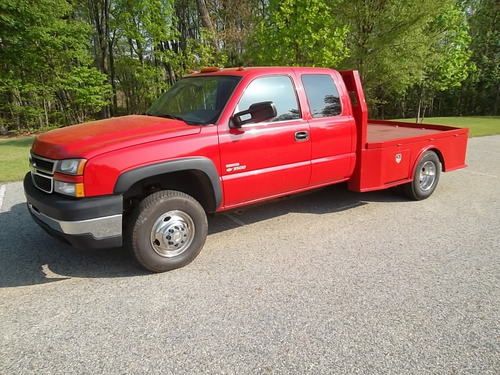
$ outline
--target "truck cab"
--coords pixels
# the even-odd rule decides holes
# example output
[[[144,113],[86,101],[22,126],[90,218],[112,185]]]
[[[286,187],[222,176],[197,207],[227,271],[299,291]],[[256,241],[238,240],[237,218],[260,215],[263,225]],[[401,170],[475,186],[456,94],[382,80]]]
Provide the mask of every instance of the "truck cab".
[[[359,75],[356,71],[339,71],[323,68],[267,67],[255,68],[204,69],[180,80],[157,100],[145,114],[120,117],[86,123],[55,130],[36,137],[31,150],[31,171],[25,176],[24,185],[29,209],[35,221],[51,234],[81,248],[129,247],[139,263],[150,271],[160,272],[187,265],[201,251],[207,235],[207,214],[228,210],[285,195],[346,181],[351,190],[362,192],[402,185],[410,199],[425,199],[431,195],[438,183],[440,172],[464,167],[468,129],[387,121],[368,121],[368,113]]]

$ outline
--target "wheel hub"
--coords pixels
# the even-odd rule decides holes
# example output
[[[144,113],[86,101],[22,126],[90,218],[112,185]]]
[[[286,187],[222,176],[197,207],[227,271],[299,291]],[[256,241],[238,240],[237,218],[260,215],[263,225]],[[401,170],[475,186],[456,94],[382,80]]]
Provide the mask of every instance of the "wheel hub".
[[[420,188],[425,191],[427,191],[431,189],[434,184],[436,177],[436,166],[434,162],[430,161],[426,161],[422,166],[419,173],[419,180]]]
[[[195,231],[194,222],[188,214],[179,210],[173,210],[163,214],[157,219],[153,225],[151,233],[151,244],[155,252],[161,256],[166,257],[173,257],[182,254],[191,244],[194,238]]]

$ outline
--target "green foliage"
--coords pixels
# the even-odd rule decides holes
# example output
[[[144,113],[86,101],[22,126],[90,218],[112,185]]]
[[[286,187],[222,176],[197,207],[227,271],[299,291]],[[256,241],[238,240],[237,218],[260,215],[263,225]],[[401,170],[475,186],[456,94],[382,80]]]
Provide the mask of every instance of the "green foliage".
[[[75,66],[67,74],[57,78],[57,92],[64,110],[69,115],[73,122],[82,122],[89,118],[95,113],[108,104],[108,99],[111,94],[111,88],[106,82],[106,76],[94,68],[90,68],[86,66]]]
[[[471,59],[477,68],[468,78],[460,89],[449,92],[447,96],[443,97],[443,101],[453,99],[459,104],[459,113],[489,114],[498,114],[500,110],[499,106],[500,101],[500,4],[497,0],[474,0],[466,2],[465,6],[470,27],[472,55]]]
[[[152,66],[148,64],[142,64],[136,59],[126,56],[121,56],[116,63],[116,76],[118,83],[118,89],[125,95],[125,105],[128,113],[140,112],[144,112],[152,101],[158,96],[160,92],[168,87],[167,83],[163,74],[163,69],[158,67]]]
[[[222,67],[226,65],[227,59],[227,55],[222,51],[215,48],[214,45],[215,35],[209,31],[202,28],[200,31],[200,39],[191,39],[187,41],[186,48],[183,52],[183,60],[185,61],[184,72],[188,72],[192,70],[197,70],[205,66],[217,66]]]
[[[429,47],[424,66],[422,80],[414,86],[414,91],[418,92],[417,97],[417,118],[420,120],[428,107],[432,105],[435,96],[437,92],[447,90],[459,86],[475,68],[469,61],[471,54],[469,46],[471,40],[468,29],[468,25],[464,14],[459,7],[454,4],[448,4],[442,11],[429,25],[426,30],[427,35],[429,35],[432,43]]]
[[[268,16],[257,26],[257,30],[251,43],[247,59],[253,63],[265,65],[289,65],[334,66],[345,58],[348,52],[345,43],[348,28],[338,23],[333,14],[338,5],[339,1],[311,0],[285,0],[281,1],[271,0],[269,4]]]
[[[457,5],[451,4],[443,10],[428,27],[428,33],[432,36],[433,42],[429,49],[424,69],[424,86],[435,91],[443,91],[450,88],[460,86],[461,82],[465,80],[470,72],[474,70],[474,65],[469,62],[471,54],[469,47],[471,39],[469,32],[469,28],[463,11]]]
[[[356,68],[360,70],[368,96],[371,101],[383,102],[393,96],[402,94],[411,86],[422,79],[424,72],[424,66],[429,54],[429,46],[433,44],[432,36],[427,33],[427,25],[439,14],[443,2],[439,0],[424,0],[420,1],[406,0],[377,0],[368,2],[363,0],[346,0],[339,7],[340,16],[349,27],[348,45],[351,51],[350,57],[341,64],[346,68]]]
[[[500,98],[500,60],[499,3],[494,0],[229,0],[88,0],[84,2],[61,0],[3,0],[0,4],[0,130],[22,130],[69,124],[112,115],[144,112],[155,98],[182,76],[204,66],[265,65],[308,65],[360,70],[372,117],[467,113],[498,114]]]
[[[71,17],[72,8],[68,2],[63,0],[47,0],[29,1],[7,0],[0,4],[0,38],[2,45],[2,52],[0,56],[0,64],[3,68],[0,83],[0,109],[4,118],[8,118],[10,127],[19,127],[47,126],[53,120],[67,123],[76,120],[72,113],[99,110],[106,102],[106,86],[103,82],[105,78],[95,69],[89,66],[91,61],[88,46],[89,27],[84,23]],[[71,108],[71,112],[65,112],[64,108]]]

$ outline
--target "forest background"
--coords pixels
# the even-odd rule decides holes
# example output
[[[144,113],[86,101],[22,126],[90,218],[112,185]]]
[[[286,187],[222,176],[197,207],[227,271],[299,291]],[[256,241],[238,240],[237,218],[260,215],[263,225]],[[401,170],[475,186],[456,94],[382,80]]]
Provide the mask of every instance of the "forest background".
[[[495,116],[499,114],[500,88],[500,36],[498,18],[500,3],[495,0],[251,0],[3,0],[0,5],[0,133],[18,133],[41,130],[107,117],[144,112],[154,99],[184,75],[203,66],[221,67],[279,65],[332,67],[338,69],[358,69],[362,76],[372,118],[398,118],[436,116]]]

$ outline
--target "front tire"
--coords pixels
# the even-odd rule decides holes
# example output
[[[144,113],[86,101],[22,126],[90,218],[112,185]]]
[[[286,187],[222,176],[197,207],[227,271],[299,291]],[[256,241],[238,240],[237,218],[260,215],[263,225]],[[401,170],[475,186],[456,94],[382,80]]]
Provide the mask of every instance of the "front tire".
[[[422,200],[427,198],[432,195],[432,194],[436,188],[439,181],[441,169],[441,164],[438,155],[432,151],[426,151],[419,161],[415,170],[413,178],[413,181],[402,186],[404,194],[409,198],[413,200]]]
[[[200,252],[205,242],[208,228],[207,218],[204,210],[200,203],[190,196],[182,192],[170,190],[165,190],[151,194],[139,203],[128,220],[128,227],[125,234],[127,237],[126,242],[135,258],[141,266],[152,272],[163,272],[182,267],[193,261]]]

